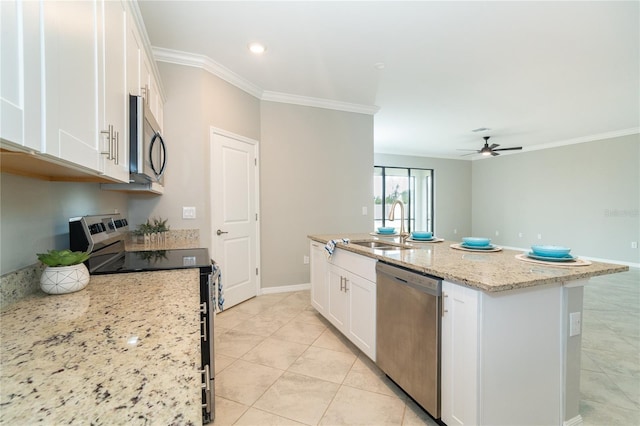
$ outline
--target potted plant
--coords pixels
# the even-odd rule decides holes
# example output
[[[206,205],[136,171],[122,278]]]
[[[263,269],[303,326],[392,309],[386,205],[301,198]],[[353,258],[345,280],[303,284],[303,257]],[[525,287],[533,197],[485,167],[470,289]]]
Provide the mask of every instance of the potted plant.
[[[75,292],[81,290],[86,287],[90,279],[89,272],[84,263],[89,257],[90,253],[78,251],[74,252],[70,250],[67,249],[63,250],[50,250],[46,253],[37,253],[38,258],[43,264],[47,265],[42,274],[40,280],[41,289],[46,293],[53,294],[62,294]]]
[[[152,218],[151,220],[147,219],[146,223],[138,225],[138,229],[134,231],[134,235],[138,236],[142,236],[145,244],[156,243],[164,243],[166,240],[166,234],[169,230],[169,226],[167,224],[167,219],[157,218]]]

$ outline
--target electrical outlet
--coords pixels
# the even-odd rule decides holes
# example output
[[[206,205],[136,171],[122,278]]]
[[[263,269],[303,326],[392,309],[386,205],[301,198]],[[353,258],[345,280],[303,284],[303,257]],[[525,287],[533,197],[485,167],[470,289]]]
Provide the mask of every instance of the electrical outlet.
[[[457,234],[457,229],[454,229],[453,232],[455,234]]]
[[[196,207],[183,207],[182,218],[185,219],[195,219],[196,217]]]
[[[523,233],[521,232],[519,232],[518,235],[519,238],[522,238],[523,237]]]
[[[363,206],[362,209],[362,215],[365,216],[368,214],[368,210],[366,206]]]
[[[570,313],[569,318],[570,319],[569,334],[570,337],[580,335],[581,333],[581,313],[579,312]]]
[[[633,249],[637,249],[638,247],[638,243],[634,241],[635,242],[631,242],[631,248]]]
[[[495,232],[496,237],[497,236],[499,236],[499,232],[497,229]]]
[[[303,264],[309,264],[309,256],[305,256],[307,255],[303,256]]]
[[[538,234],[537,237],[538,240],[541,240],[542,238],[542,234]]]

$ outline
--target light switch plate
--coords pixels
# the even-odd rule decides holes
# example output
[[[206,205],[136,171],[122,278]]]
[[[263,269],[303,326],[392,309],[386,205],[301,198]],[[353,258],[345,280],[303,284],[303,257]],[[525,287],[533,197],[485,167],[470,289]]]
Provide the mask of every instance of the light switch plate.
[[[570,323],[569,335],[570,337],[580,335],[581,333],[581,313],[579,312],[572,312],[574,313],[570,313],[569,317]]]
[[[196,208],[194,207],[183,207],[182,218],[185,219],[195,219],[196,217]]]

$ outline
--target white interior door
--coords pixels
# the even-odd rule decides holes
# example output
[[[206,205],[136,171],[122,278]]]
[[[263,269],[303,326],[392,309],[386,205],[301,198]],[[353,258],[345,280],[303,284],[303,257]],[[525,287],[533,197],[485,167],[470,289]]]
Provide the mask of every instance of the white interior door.
[[[258,265],[259,261],[259,240],[257,207],[258,193],[257,142],[252,140],[217,129],[211,129],[211,149],[211,181],[212,243],[214,259],[221,267],[225,303],[224,308],[228,308],[257,295],[259,287]]]

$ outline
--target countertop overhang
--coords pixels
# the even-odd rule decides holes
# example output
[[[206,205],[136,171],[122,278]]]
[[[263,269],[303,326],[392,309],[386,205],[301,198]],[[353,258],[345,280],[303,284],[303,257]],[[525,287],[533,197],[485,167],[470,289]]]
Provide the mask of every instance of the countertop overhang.
[[[349,243],[337,243],[337,248],[359,254],[388,263],[488,292],[498,292],[551,284],[557,284],[586,279],[596,276],[627,271],[629,266],[592,261],[590,265],[569,267],[556,265],[536,264],[525,262],[515,258],[524,251],[506,249],[496,252],[474,252],[457,250],[449,246],[458,242],[446,241],[427,243],[406,243],[414,248],[388,251],[369,248]],[[352,234],[318,234],[308,235],[309,239],[324,244],[332,240],[347,238],[352,242],[378,239],[382,241],[392,241],[399,242],[398,238],[377,237],[364,233]]]
[[[0,382],[0,424],[33,424],[39,422],[46,424],[202,424],[200,380],[199,271],[195,269],[182,270],[105,275],[93,275],[87,287],[79,292],[62,295],[50,295],[40,292],[12,304],[1,313]]]

